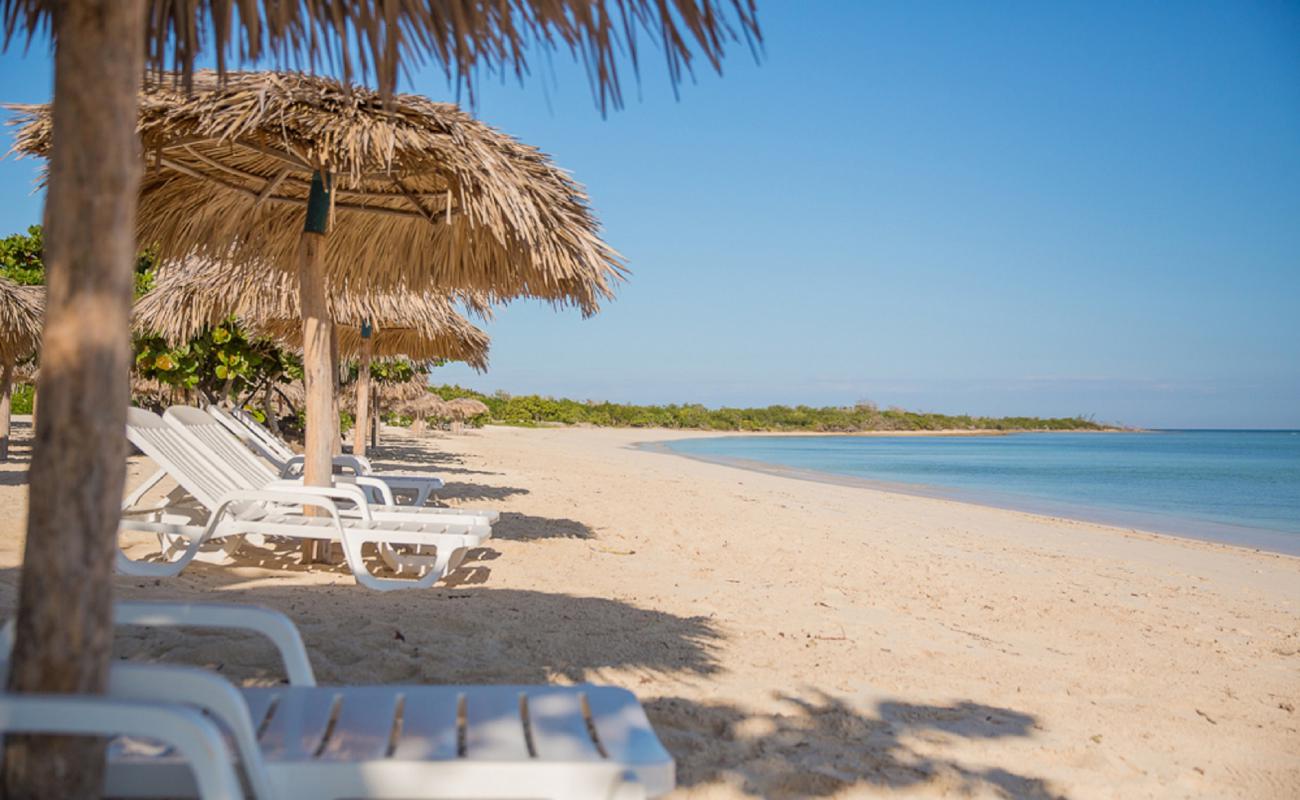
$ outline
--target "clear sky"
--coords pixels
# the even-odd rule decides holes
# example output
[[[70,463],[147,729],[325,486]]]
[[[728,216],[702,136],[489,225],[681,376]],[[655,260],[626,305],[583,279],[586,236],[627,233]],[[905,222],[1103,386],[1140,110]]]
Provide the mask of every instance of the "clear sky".
[[[545,150],[587,186],[609,242],[627,256],[634,275],[602,314],[590,320],[533,303],[515,303],[486,326],[493,337],[492,369],[484,376],[453,365],[436,377],[482,389],[644,402],[851,404],[862,399],[930,411],[1046,415],[1084,414],[1145,427],[1300,427],[1300,3],[1293,2],[794,2],[760,2],[766,50],[757,64],[742,47],[734,47],[721,78],[703,72],[674,99],[661,63],[645,52],[642,82],[624,109],[601,119],[581,69],[560,55],[524,82],[484,80],[474,110],[482,119]],[[49,97],[50,59],[43,44],[24,57],[19,46],[0,59],[0,100],[41,101]],[[41,198],[29,194],[35,165],[0,161],[0,230],[17,230],[39,220]],[[440,99],[456,98],[440,73],[417,72],[405,88]]]

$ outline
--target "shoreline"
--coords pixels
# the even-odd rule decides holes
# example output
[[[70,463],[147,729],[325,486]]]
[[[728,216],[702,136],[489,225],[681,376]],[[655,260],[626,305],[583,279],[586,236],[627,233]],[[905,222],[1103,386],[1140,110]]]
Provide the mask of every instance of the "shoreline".
[[[1300,535],[1275,530],[1186,518],[1161,513],[1103,508],[1014,494],[960,489],[929,484],[887,481],[737,457],[715,456],[684,452],[670,446],[673,439],[658,439],[633,443],[636,448],[751,472],[797,480],[933,499],[1016,512],[1048,520],[1086,523],[1112,529],[1119,534],[1151,536],[1226,547],[1250,552],[1300,559]]]

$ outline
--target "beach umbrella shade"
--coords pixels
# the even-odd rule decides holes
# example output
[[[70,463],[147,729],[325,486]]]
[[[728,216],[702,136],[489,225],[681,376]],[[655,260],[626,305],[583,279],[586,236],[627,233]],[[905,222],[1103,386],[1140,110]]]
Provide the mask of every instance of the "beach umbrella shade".
[[[476,292],[494,302],[528,295],[593,313],[623,274],[620,258],[598,237],[598,225],[579,186],[536,150],[480,122],[454,106],[404,94],[385,99],[375,92],[297,73],[237,73],[223,79],[201,71],[187,94],[169,80],[150,81],[140,97],[139,132],[149,165],[140,193],[139,242],[157,247],[163,261],[203,258],[233,270],[296,270],[302,319],[307,422],[304,474],[307,484],[328,485],[336,435],[329,294],[428,290]],[[52,119],[47,106],[19,106],[18,150],[45,155],[52,146]]]
[[[379,427],[378,423],[382,418],[382,410],[386,408],[402,413],[410,401],[429,395],[427,374],[418,373],[403,381],[381,380],[371,381],[370,398],[371,410],[369,416],[372,434],[377,442]],[[365,432],[361,427],[361,418],[357,411],[357,400],[365,398],[360,392],[345,394],[344,401],[352,400],[344,408],[358,417],[357,436],[364,436]]]
[[[137,191],[142,172],[136,127],[139,80],[147,65],[158,71],[167,63],[180,66],[184,84],[197,56],[209,46],[221,71],[232,53],[242,61],[295,59],[311,67],[328,60],[345,74],[373,75],[385,96],[395,87],[399,64],[430,59],[472,92],[471,76],[478,68],[527,74],[530,56],[564,47],[584,61],[600,108],[622,103],[617,56],[628,55],[637,64],[637,33],[648,32],[659,41],[673,85],[678,84],[697,54],[719,70],[724,46],[740,32],[753,44],[759,37],[753,0],[512,0],[502,3],[379,3],[372,0],[328,0],[279,2],[194,0],[6,0],[3,6],[4,45],[49,35],[54,45],[52,160],[45,204],[44,250],[50,296],[44,333],[47,355],[39,392],[50,398],[41,410],[30,472],[31,494],[9,688],[14,691],[102,692],[106,684],[111,638],[111,568],[117,504],[123,492],[130,305]],[[18,796],[92,797],[101,786],[100,743],[90,739],[6,737],[0,790]]]
[[[44,287],[21,286],[0,278],[0,461],[7,461],[10,444],[12,391],[18,362],[35,354],[40,344],[42,318],[44,311]]]
[[[461,421],[465,421],[490,412],[488,406],[480,401],[473,398],[462,397],[448,401],[447,405],[454,418]]]
[[[455,412],[448,402],[435,394],[426,392],[424,396],[412,402],[408,407],[412,413],[421,418],[448,419],[453,417]]]
[[[339,355],[360,360],[356,393],[359,398],[354,436],[354,454],[365,454],[369,412],[370,364],[373,357],[404,357],[418,361],[441,360],[463,361],[481,372],[487,368],[488,335],[460,315],[448,297],[424,290],[331,293],[327,298],[328,316],[334,323]],[[140,329],[155,332],[178,345],[234,316],[255,333],[266,335],[294,348],[302,349],[303,331],[298,277],[295,273],[265,269],[225,269],[221,263],[200,257],[162,265],[152,289],[135,304],[134,323]],[[483,316],[491,311],[484,298],[473,293],[461,293],[460,298]]]

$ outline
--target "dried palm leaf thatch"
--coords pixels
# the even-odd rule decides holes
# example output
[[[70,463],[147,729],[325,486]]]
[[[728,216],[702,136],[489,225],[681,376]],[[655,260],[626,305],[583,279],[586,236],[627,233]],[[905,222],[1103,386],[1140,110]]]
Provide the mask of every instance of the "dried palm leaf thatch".
[[[178,83],[188,86],[194,61],[205,46],[211,46],[219,72],[232,54],[243,63],[268,58],[281,64],[305,65],[312,72],[322,65],[339,66],[347,82],[357,72],[363,81],[373,76],[383,91],[390,92],[397,81],[399,65],[418,65],[430,60],[473,97],[475,72],[528,74],[528,56],[560,46],[583,58],[600,109],[623,104],[617,57],[629,54],[634,73],[638,67],[638,36],[644,32],[657,39],[674,86],[693,72],[692,63],[696,51],[718,72],[725,44],[743,37],[753,50],[761,40],[754,0],[431,0],[420,2],[379,2],[356,0],[293,0],[272,3],[259,0],[150,0],[145,32],[148,62],[157,73],[172,64],[181,70]],[[24,30],[29,40],[49,25],[57,0],[5,0],[1,5],[5,42]]]
[[[5,279],[0,279],[0,358],[11,363],[21,360],[35,353],[39,347],[44,313],[44,287],[17,285]]]
[[[539,151],[474,119],[455,106],[412,95],[397,95],[387,109],[374,92],[299,73],[230,73],[223,82],[212,72],[196,74],[194,92],[188,95],[161,81],[148,84],[140,97],[140,133],[148,167],[141,189],[138,234],[142,246],[156,246],[164,261],[200,256],[231,267],[294,270],[313,173],[327,170],[333,177],[333,218],[323,261],[333,291],[373,288],[480,292],[493,303],[527,295],[594,313],[626,273],[620,256],[603,242],[583,189]],[[49,106],[16,106],[16,151],[48,157],[52,130]]]
[[[463,362],[480,372],[487,371],[489,339],[486,333],[453,311],[447,319],[438,320],[427,317],[413,319],[404,327],[376,327],[372,337],[373,354],[382,357],[405,357],[419,361],[432,359]],[[252,329],[295,349],[302,349],[302,323],[295,320],[281,319],[249,324]],[[340,355],[350,359],[360,353],[363,341],[360,327],[336,323]]]
[[[427,387],[427,376],[419,376],[409,381],[403,382],[372,381],[371,390],[378,402],[380,408],[385,411],[401,407],[405,404],[429,394]],[[357,392],[346,391],[339,397],[340,407],[350,413],[356,413]]]
[[[15,384],[29,384],[34,386],[37,382],[39,375],[39,364],[34,361],[25,360],[17,364],[14,369],[13,378]]]
[[[372,381],[372,388],[383,402],[390,404],[395,403],[402,403],[424,397],[429,394],[428,374],[417,374],[408,381],[396,381],[376,380]]]
[[[420,396],[399,401],[388,406],[404,416],[409,416],[415,419],[448,419],[452,417],[453,413],[448,403],[438,396],[425,390]]]
[[[226,270],[217,262],[194,259],[162,265],[152,289],[137,302],[134,314],[136,327],[159,334],[177,345],[234,316],[255,333],[266,335],[294,348],[301,348],[302,328],[297,275],[284,272],[255,273],[251,270]],[[368,321],[373,325],[372,352],[379,356],[404,356],[416,360],[441,359],[463,361],[481,371],[486,370],[489,336],[458,313],[450,300],[433,292],[406,292],[336,293],[329,299],[331,318],[338,328],[340,354],[349,358],[361,350],[361,325]]]
[[[296,380],[285,383],[276,384],[275,389],[284,399],[287,402],[296,408],[301,409],[305,403],[306,399],[306,395],[305,388],[301,380]]]
[[[462,421],[486,414],[490,411],[487,405],[476,399],[465,397],[460,397],[447,402],[447,407],[453,418]]]

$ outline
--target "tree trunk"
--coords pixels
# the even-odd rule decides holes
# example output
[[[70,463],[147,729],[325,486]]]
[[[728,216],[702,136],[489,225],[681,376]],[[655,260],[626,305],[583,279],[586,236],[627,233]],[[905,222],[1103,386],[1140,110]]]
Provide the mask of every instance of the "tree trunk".
[[[267,426],[271,433],[277,437],[281,437],[277,412],[275,408],[274,393],[274,386],[268,385],[265,390],[262,397],[262,405],[267,421]]]
[[[363,330],[356,388],[356,418],[354,422],[353,454],[357,456],[365,456],[369,429],[369,407],[371,392],[370,367],[373,347],[373,341],[367,330]]]
[[[8,460],[11,436],[12,380],[14,365],[13,359],[6,357],[0,370],[0,463]]]
[[[41,413],[37,418],[29,480],[31,488],[25,551],[19,591],[16,636],[7,688],[14,692],[101,693],[105,690],[112,637],[112,573],[115,536],[125,477],[125,429],[130,361],[129,314],[132,292],[137,198],[142,167],[136,130],[139,85],[144,71],[144,0],[71,0],[54,5],[55,63],[52,148],[44,222],[44,260],[47,271],[47,301],[39,382]],[[2,780],[5,798],[98,798],[102,783],[103,741],[81,737],[30,737],[6,736]]]

